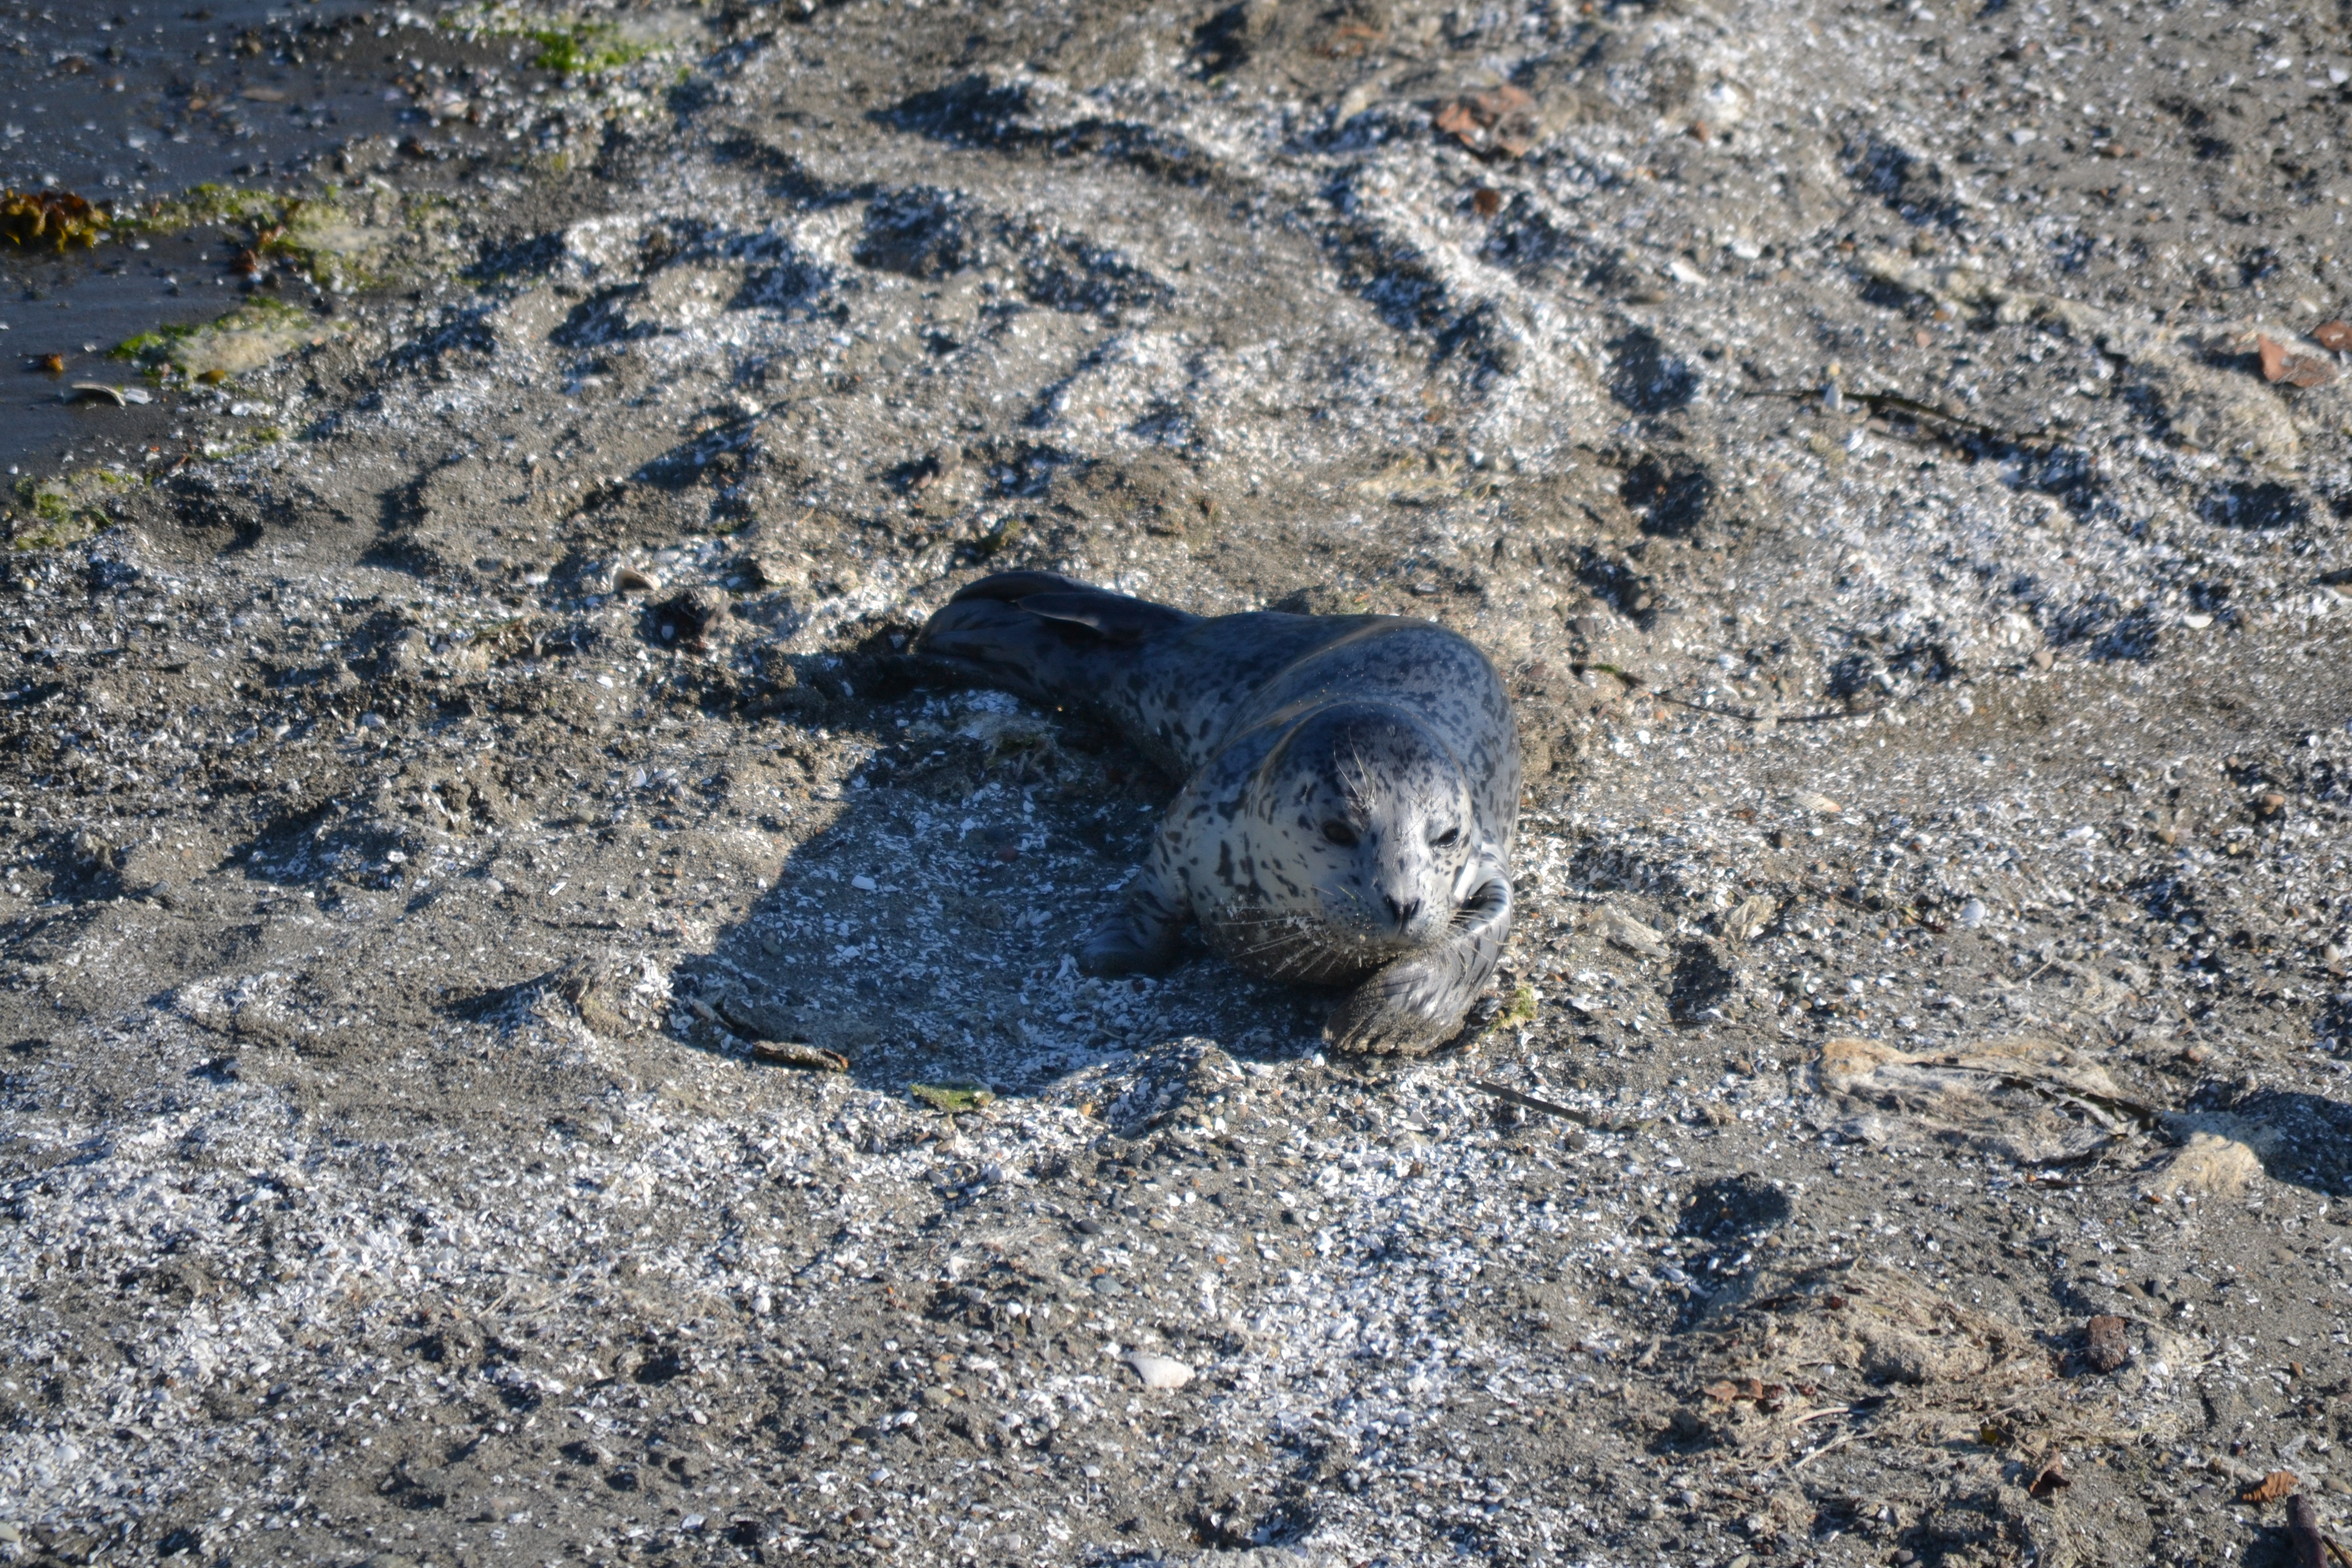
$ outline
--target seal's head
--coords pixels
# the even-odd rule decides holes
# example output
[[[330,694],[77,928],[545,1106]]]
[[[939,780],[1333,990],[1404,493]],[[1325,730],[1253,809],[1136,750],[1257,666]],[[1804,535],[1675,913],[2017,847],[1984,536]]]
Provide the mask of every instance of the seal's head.
[[[1259,766],[1233,826],[1241,837],[1239,862],[1226,876],[1233,897],[1226,912],[1234,957],[1285,977],[1329,984],[1356,976],[1440,937],[1453,920],[1475,854],[1477,832],[1471,793],[1462,766],[1446,747],[1402,710],[1378,703],[1345,703],[1317,708],[1299,719]]]

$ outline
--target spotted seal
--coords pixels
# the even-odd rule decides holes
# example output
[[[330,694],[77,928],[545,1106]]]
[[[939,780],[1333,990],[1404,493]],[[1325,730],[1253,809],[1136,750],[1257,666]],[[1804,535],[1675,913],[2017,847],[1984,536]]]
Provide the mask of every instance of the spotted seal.
[[[1215,949],[1276,979],[1352,987],[1329,1018],[1325,1037],[1340,1050],[1376,1053],[1424,1052],[1453,1034],[1497,964],[1513,917],[1507,870],[1518,805],[1522,763],[1507,694],[1489,661],[1466,639],[1429,621],[1386,616],[1319,616],[1267,612],[1202,617],[1044,572],[1006,572],[967,584],[925,625],[913,651],[969,679],[1052,705],[1092,710],[1184,781],[1120,910],[1084,944],[1080,967],[1097,975],[1161,973],[1178,961],[1185,921],[1196,921]]]

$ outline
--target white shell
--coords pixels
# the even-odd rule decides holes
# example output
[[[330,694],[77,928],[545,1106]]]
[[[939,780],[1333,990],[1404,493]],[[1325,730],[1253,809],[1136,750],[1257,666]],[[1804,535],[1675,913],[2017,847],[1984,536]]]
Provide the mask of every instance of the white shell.
[[[1182,1387],[1192,1380],[1195,1372],[1190,1365],[1173,1359],[1136,1351],[1125,1358],[1146,1387],[1156,1389],[1174,1389]]]

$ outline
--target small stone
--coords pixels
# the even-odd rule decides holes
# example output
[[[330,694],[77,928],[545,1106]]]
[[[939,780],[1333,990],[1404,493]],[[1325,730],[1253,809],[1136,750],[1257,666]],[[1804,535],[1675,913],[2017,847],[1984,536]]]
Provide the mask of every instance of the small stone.
[[[2103,1314],[2088,1319],[2084,1332],[2084,1360],[2094,1371],[2104,1373],[2117,1371],[2131,1360],[2126,1321],[2119,1316]]]
[[[2310,334],[2315,341],[2330,351],[2340,352],[2352,348],[2352,324],[2341,320],[2332,320],[2314,329]]]
[[[1146,1387],[1157,1390],[1171,1390],[1181,1388],[1194,1377],[1194,1370],[1187,1364],[1174,1359],[1136,1351],[1125,1359]]]
[[[2054,661],[2054,655],[2051,649],[2043,647],[2035,650],[2031,657],[2032,663],[2040,670],[2046,671],[2053,668]]]
[[[1831,797],[1815,792],[1799,791],[1790,797],[1791,803],[1802,810],[1816,815],[1840,815],[1843,809],[1842,804]]]
[[[1973,930],[1982,926],[1988,918],[1988,908],[1980,899],[1971,898],[1963,902],[1957,913],[1958,923],[1965,929]]]

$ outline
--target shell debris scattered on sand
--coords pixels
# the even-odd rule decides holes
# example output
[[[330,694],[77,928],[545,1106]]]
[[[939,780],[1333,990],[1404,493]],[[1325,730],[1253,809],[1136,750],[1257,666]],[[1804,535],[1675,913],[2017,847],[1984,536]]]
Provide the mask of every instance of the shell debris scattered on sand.
[[[2299,356],[2337,353],[2340,38],[2245,26],[2247,9],[2137,6],[2114,51],[2062,46],[2018,7],[1207,4],[1139,26],[1104,4],[636,7],[550,22],[375,9],[406,100],[465,117],[330,152],[335,199],[398,228],[380,287],[310,289],[283,254],[220,330],[175,338],[153,407],[61,405],[70,364],[139,378],[53,304],[11,302],[22,403],[71,435],[70,470],[11,485],[0,647],[0,1501],[23,1552],[58,1559],[2238,1563],[2271,1550],[2231,1492],[2292,1463],[2331,1500],[2352,1190],[2352,552],[2346,380],[2263,379],[2258,333]],[[1493,1027],[1374,1071],[1328,1049],[1327,997],[1198,952],[1158,976],[1086,974],[1087,929],[1131,890],[1177,784],[1066,709],[909,668],[924,622],[985,574],[1053,571],[1207,615],[1418,616],[1484,650],[1526,757]],[[255,74],[332,42],[334,16],[252,17]],[[142,295],[180,241],[62,263]]]

